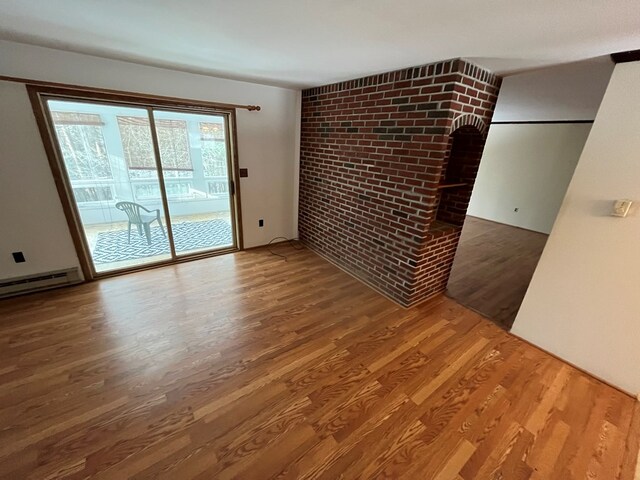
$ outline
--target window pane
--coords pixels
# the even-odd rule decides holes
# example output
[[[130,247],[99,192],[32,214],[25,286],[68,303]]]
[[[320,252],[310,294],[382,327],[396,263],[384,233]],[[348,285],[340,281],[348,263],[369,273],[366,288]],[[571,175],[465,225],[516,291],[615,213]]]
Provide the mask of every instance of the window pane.
[[[124,152],[128,167],[132,170],[155,170],[155,164],[148,119],[140,117],[118,116],[117,120],[121,135],[124,148]],[[193,168],[190,156],[187,126],[186,122],[178,120],[156,120],[156,127],[163,169],[167,171],[175,170],[192,172]]]
[[[163,170],[185,170],[192,171],[193,169],[189,151],[189,144],[187,128],[187,122],[179,120],[158,120],[156,125]]]
[[[161,198],[161,192],[158,183],[154,183],[152,184],[141,184],[135,185],[135,195],[138,200],[159,199]],[[191,190],[191,185],[188,183],[168,183],[165,187],[168,197],[183,197],[188,198]]]
[[[130,169],[140,169],[155,170],[156,166],[153,153],[153,146],[148,118],[125,116],[117,116],[117,121],[119,128],[126,162]]]
[[[71,100],[47,99],[57,140],[69,178],[69,184],[93,266],[96,272],[114,271],[171,258],[171,253],[156,167],[153,155],[154,150],[151,140],[150,126],[145,109],[123,105],[109,105],[87,101],[79,102]],[[145,170],[130,170],[132,164],[151,167]],[[118,117],[128,119],[124,127]]]
[[[78,203],[106,201],[114,199],[113,194],[111,187],[105,186],[99,187],[81,187],[73,188],[75,198]]]
[[[183,157],[179,156],[179,152],[188,150],[193,164],[193,170],[189,179],[182,179],[183,170],[164,170],[164,185],[166,190],[176,254],[181,255],[229,247],[235,245],[233,230],[231,208],[230,181],[227,170],[228,156],[226,138],[226,117],[220,115],[154,110],[154,116],[159,138],[164,142],[165,147],[161,152],[163,166],[168,163],[177,167]],[[184,124],[187,134],[178,136],[175,131],[182,132]],[[185,139],[190,143],[183,148],[181,139]],[[171,149],[168,134],[171,133]],[[171,156],[168,161],[165,155]]]
[[[219,140],[224,141],[225,137],[224,132],[224,125],[222,122],[218,123],[204,122],[200,122],[201,140],[205,141],[210,140]]]
[[[99,115],[68,112],[51,111],[60,148],[70,180],[108,179],[113,177],[102,131],[102,123]]]
[[[205,177],[221,177],[227,175],[227,155],[225,139],[224,124],[222,123],[201,122],[199,125],[200,129],[202,145],[202,158]]]

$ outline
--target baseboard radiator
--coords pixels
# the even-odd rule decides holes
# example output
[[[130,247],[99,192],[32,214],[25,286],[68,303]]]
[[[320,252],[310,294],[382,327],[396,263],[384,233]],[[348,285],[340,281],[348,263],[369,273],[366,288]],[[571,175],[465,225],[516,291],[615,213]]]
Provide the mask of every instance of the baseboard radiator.
[[[22,294],[45,290],[80,283],[81,279],[77,267],[71,269],[67,269],[48,272],[26,276],[0,280],[0,298],[4,298]]]

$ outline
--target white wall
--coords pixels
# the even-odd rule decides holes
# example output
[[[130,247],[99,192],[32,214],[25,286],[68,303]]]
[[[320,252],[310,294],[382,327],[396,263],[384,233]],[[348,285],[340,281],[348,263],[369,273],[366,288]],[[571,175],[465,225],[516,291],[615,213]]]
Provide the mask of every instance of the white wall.
[[[633,394],[640,392],[640,208],[626,219],[608,216],[614,199],[627,198],[640,202],[640,88],[640,62],[617,65],[547,244],[514,325],[512,332]]]
[[[5,278],[79,266],[76,254],[49,166],[24,86],[0,81],[0,179],[0,278]],[[10,254],[15,251],[24,251],[27,263],[16,264]]]
[[[295,225],[296,209],[292,209],[296,193],[295,172],[298,157],[297,144],[299,124],[299,91],[198,75],[4,41],[0,41],[0,75],[9,76],[218,102],[261,105],[261,112],[237,111],[239,164],[249,170],[249,177],[241,180],[241,191],[244,243],[245,247],[261,245],[278,236],[292,237],[296,235]],[[2,119],[0,135],[0,226],[0,278],[35,273],[57,267],[75,266],[77,261],[24,85],[0,82]],[[10,255],[13,250],[23,250],[29,262],[15,265]],[[266,220],[263,228],[257,227],[260,218]]]
[[[494,122],[578,120],[593,120],[595,116],[613,70],[613,64],[608,56],[579,62],[571,63],[508,76],[503,79],[493,119]]]
[[[468,211],[469,215],[545,233],[549,233],[590,128],[590,124],[579,123],[509,124],[494,123],[490,127],[482,160]],[[593,120],[613,70],[613,63],[606,57],[518,74],[504,78],[499,95],[493,122],[548,122],[584,120]]]
[[[491,126],[468,211],[469,215],[549,234],[592,124],[498,124]]]

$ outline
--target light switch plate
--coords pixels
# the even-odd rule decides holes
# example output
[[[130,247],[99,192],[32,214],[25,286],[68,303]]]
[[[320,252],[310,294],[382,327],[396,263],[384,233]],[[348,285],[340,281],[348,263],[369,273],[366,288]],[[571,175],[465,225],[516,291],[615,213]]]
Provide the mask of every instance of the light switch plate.
[[[612,216],[621,217],[626,217],[630,209],[633,202],[627,199],[624,199],[615,201],[613,207]]]

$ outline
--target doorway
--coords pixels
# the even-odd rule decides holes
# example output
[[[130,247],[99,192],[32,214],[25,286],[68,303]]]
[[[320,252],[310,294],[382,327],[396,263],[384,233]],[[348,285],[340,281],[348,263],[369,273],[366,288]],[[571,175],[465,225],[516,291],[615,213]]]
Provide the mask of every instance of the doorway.
[[[450,276],[447,289],[448,294],[457,301],[482,314],[507,330],[513,325],[563,200],[589,133],[591,124],[587,122],[508,122],[492,124],[486,142]]]
[[[171,105],[159,105],[37,92],[35,96],[48,135],[45,139],[55,157],[52,166],[67,215],[73,225],[85,275],[94,278],[170,263],[199,256],[208,256],[240,249],[239,206],[236,177],[237,167],[233,148],[234,126],[232,111]]]

